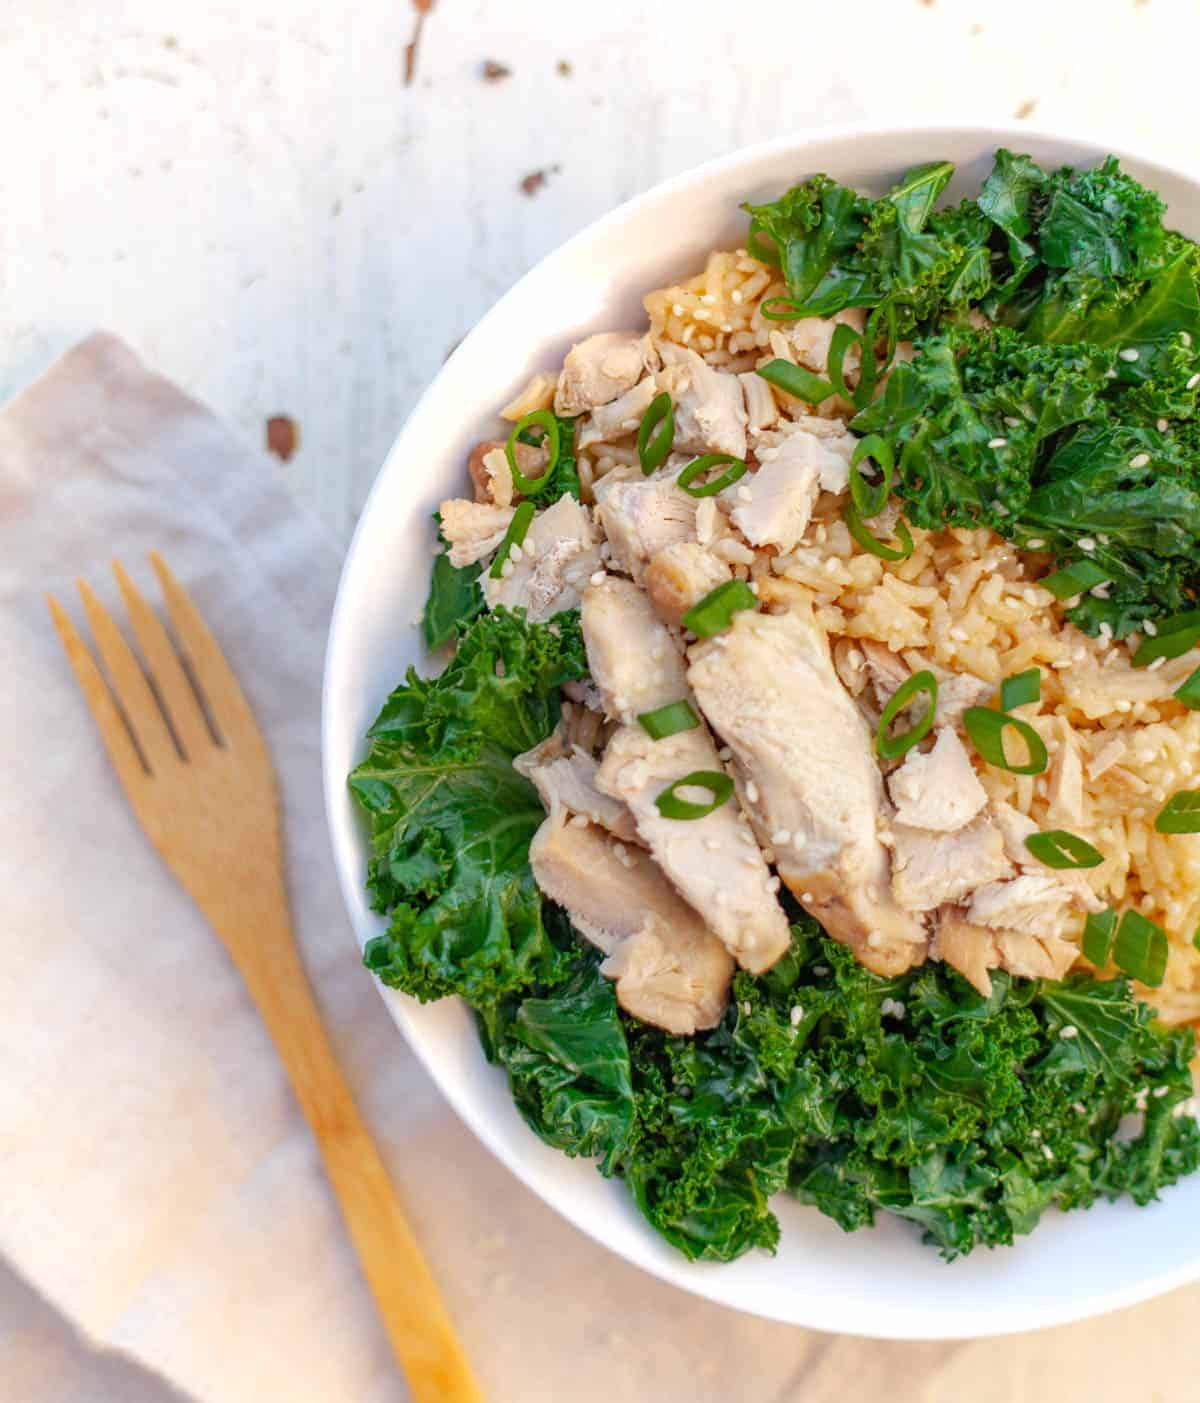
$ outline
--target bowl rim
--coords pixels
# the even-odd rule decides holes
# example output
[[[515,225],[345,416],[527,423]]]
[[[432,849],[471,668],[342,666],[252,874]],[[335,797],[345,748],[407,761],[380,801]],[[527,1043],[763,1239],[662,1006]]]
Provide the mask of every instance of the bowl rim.
[[[365,528],[387,479],[399,470],[407,437],[443,377],[452,373],[457,360],[499,319],[547,263],[676,193],[748,164],[792,151],[802,160],[805,149],[817,143],[906,139],[935,144],[939,137],[974,138],[991,147],[1054,143],[1085,148],[1097,155],[1111,154],[1195,187],[1200,200],[1200,163],[1186,164],[1178,153],[1155,154],[1141,145],[1107,138],[1116,134],[1090,125],[1038,125],[1010,119],[992,122],[972,116],[961,121],[905,119],[887,123],[871,120],[803,127],[722,154],[670,176],[591,221],[546,253],[488,308],[433,376],[408,414],[377,473],[357,519],[340,572],[324,658],[321,704],[321,743],[324,811],[344,906],[357,940],[360,934],[354,911],[361,889],[362,841],[349,834],[336,806],[344,796],[345,776],[333,762],[335,718],[331,701],[340,654],[349,629],[348,582],[355,569]],[[894,1340],[945,1340],[993,1337],[1044,1329],[1106,1314],[1147,1300],[1200,1279],[1200,1240],[1193,1259],[1156,1274],[1150,1272],[1131,1284],[1060,1304],[1043,1300],[976,1322],[972,1328],[930,1328],[919,1313],[901,1308],[892,1319],[857,1320],[852,1333],[844,1330],[848,1302],[832,1300],[824,1318],[804,1319],[730,1301],[719,1285],[719,1273],[696,1270],[690,1261],[631,1256],[605,1240],[597,1226],[573,1213],[536,1175],[509,1160],[499,1131],[477,1111],[457,1082],[411,1032],[406,1015],[407,997],[373,982],[411,1050],[460,1119],[499,1162],[545,1204],[594,1241],[658,1279],[727,1308],[810,1329]]]

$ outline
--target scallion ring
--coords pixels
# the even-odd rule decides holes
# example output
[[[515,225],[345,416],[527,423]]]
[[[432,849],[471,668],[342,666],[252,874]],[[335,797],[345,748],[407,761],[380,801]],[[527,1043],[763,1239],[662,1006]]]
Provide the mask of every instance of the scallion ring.
[[[705,817],[726,803],[733,796],[734,788],[733,781],[724,772],[700,770],[692,772],[668,786],[655,799],[656,806],[664,818],[680,820],[695,820]],[[694,802],[680,797],[677,792],[681,788],[692,786],[706,790],[713,796],[709,803]]]
[[[1000,697],[1001,710],[1007,712],[1018,706],[1040,701],[1041,673],[1040,668],[1034,667],[1023,672],[1004,679],[1001,684]]]
[[[835,328],[831,338],[826,367],[827,377],[835,390],[844,400],[853,401],[854,392],[847,384],[844,374],[844,360],[850,349],[861,342],[862,337],[853,327],[845,323],[839,323]]]
[[[1200,833],[1200,790],[1182,790],[1175,793],[1160,811],[1155,820],[1155,829],[1158,833],[1177,835]]]
[[[878,515],[884,510],[890,497],[894,471],[894,457],[890,444],[878,434],[870,434],[861,439],[856,446],[850,461],[849,486],[851,498],[860,516],[868,519]],[[859,470],[859,465],[865,458],[872,458],[879,466],[881,475],[878,483],[868,483]]]
[[[550,410],[537,410],[523,416],[513,427],[506,445],[506,456],[516,491],[524,496],[530,496],[543,488],[549,481],[557,464],[560,451],[560,431],[557,419]],[[543,428],[544,432],[541,442],[548,450],[547,466],[541,476],[534,479],[526,478],[517,465],[515,453],[518,441],[526,441],[520,437],[535,426]]]
[[[843,519],[853,539],[866,551],[884,560],[894,562],[907,559],[914,551],[914,541],[906,523],[902,518],[896,522],[896,536],[900,543],[899,547],[890,547],[881,542],[866,526],[853,503],[851,499],[844,504]]]
[[[1189,675],[1189,677],[1174,692],[1174,697],[1189,709],[1200,710],[1200,666]]]
[[[1154,987],[1160,986],[1166,971],[1169,947],[1163,929],[1130,907],[1121,917],[1113,950],[1113,961],[1122,970],[1147,986]]]
[[[804,313],[803,305],[792,298],[784,296],[776,296],[763,300],[759,305],[759,309],[763,317],[769,320],[780,321],[790,321],[799,319]]]
[[[652,399],[641,422],[637,436],[637,448],[643,475],[650,475],[665,461],[672,448],[675,431],[675,420],[673,403],[668,393],[662,391]]]
[[[651,739],[660,740],[698,727],[700,723],[698,718],[687,700],[681,700],[650,711],[639,714],[638,720]]]
[[[695,458],[681,470],[676,480],[678,485],[693,498],[702,498],[715,495],[737,482],[748,470],[746,462],[731,455],[719,453],[710,453]],[[725,472],[696,486],[691,485],[711,469],[725,464],[729,465]]]
[[[1106,582],[1110,579],[1109,573],[1091,560],[1079,560],[1052,574],[1048,575],[1037,581],[1038,585],[1047,590],[1059,600],[1067,599],[1084,593],[1096,586]]]
[[[1083,954],[1098,969],[1103,969],[1109,961],[1116,932],[1117,912],[1111,907],[1102,912],[1088,914],[1085,923],[1082,942]]]
[[[878,755],[884,759],[895,759],[905,754],[928,734],[932,727],[937,704],[938,688],[937,679],[931,671],[925,670],[910,676],[896,691],[885,706],[877,728],[875,746]],[[921,692],[929,698],[926,710],[911,728],[894,736],[889,734],[890,727],[901,711]]]
[[[525,501],[517,506],[489,571],[490,578],[498,579],[503,577],[503,568],[514,546],[520,546],[524,540],[535,513],[535,508],[533,502]]]
[[[1173,659],[1187,652],[1200,641],[1200,610],[1193,610],[1158,622],[1155,635],[1144,636],[1133,656],[1131,664],[1135,667],[1144,667],[1160,658]]]
[[[805,403],[817,404],[834,394],[834,387],[825,380],[785,359],[777,358],[758,368],[757,374],[769,383]]]
[[[1028,723],[1006,713],[982,707],[970,707],[963,714],[963,724],[975,748],[984,760],[991,764],[1015,774],[1036,775],[1044,772],[1048,764],[1048,754],[1044,741]],[[1004,730],[1010,727],[1024,739],[1030,758],[1023,764],[1012,763],[1006,755],[1004,745]]]
[[[682,626],[700,638],[708,638],[720,633],[730,625],[734,613],[741,610],[756,609],[758,604],[757,597],[744,581],[736,579],[721,584],[700,599],[682,618]]]
[[[1102,853],[1084,839],[1066,830],[1048,830],[1030,834],[1025,840],[1025,846],[1032,855],[1045,866],[1056,869],[1090,869],[1101,865],[1104,860]]]

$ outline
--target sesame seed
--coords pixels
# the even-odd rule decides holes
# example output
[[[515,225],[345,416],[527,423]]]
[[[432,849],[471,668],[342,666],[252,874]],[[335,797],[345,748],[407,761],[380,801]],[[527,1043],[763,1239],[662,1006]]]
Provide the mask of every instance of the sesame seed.
[[[1078,1029],[1073,1025],[1065,1025],[1060,1031],[1059,1036],[1064,1039],[1072,1039],[1078,1037]]]
[[[746,794],[748,801],[752,804],[756,804],[759,799],[759,790],[753,781],[747,783],[746,788]]]
[[[514,573],[514,565],[511,559],[504,561],[501,567],[501,577],[507,579]]]
[[[790,831],[781,829],[772,834],[770,842],[776,846],[784,846],[791,842],[791,835]]]
[[[614,708],[618,711],[625,711],[628,707],[628,699],[622,695],[617,695],[613,697]]]
[[[1039,1129],[1035,1128],[1030,1131],[1030,1138],[1036,1141],[1040,1140],[1042,1132]]]
[[[827,975],[830,973],[830,969],[827,965],[821,964],[814,967],[813,971],[815,975],[822,977]]]
[[[510,546],[509,559],[515,563],[519,563],[525,554],[522,548],[518,543],[514,543]]]
[[[682,304],[677,302],[673,304],[672,311],[675,316],[682,316],[685,310]]]
[[[1152,1094],[1154,1098],[1158,1099],[1168,1095],[1169,1087],[1165,1085],[1160,1085],[1153,1090]]]
[[[955,626],[950,628],[949,635],[952,640],[958,642],[967,642],[969,637],[967,631],[960,626]]]
[[[717,839],[710,837],[704,840],[704,846],[709,851],[715,852],[720,850],[720,844]]]
[[[1096,543],[1091,537],[1081,537],[1078,541],[1079,548],[1084,551],[1090,553],[1095,551],[1096,547]]]
[[[742,1013],[746,1016],[750,1016],[752,1012],[752,1006],[750,1002],[746,1000],[741,1006]]]
[[[744,301],[744,296],[740,289],[734,289],[731,294],[731,299],[734,304],[739,305]]]
[[[881,945],[882,939],[879,933],[875,931],[870,931],[866,938],[866,942],[869,948],[876,949]],[[885,1000],[885,1002],[890,1002],[890,1000]]]
[[[1120,350],[1118,354],[1121,359],[1129,363],[1135,362],[1139,359],[1140,353],[1136,348],[1128,347]]]
[[[1130,461],[1130,467],[1135,469],[1145,467],[1150,461],[1150,455],[1144,451],[1135,455]]]
[[[832,574],[838,571],[840,564],[839,560],[835,557],[829,557],[826,561],[824,566],[826,573]]]
[[[1157,625],[1151,620],[1145,620],[1142,626],[1143,632],[1151,637],[1156,636],[1158,632]]]
[[[805,903],[811,903],[814,899],[812,893],[808,891],[802,891],[800,900]]]
[[[794,1028],[799,1025],[803,1019],[803,1008],[799,1005],[795,1005],[790,1009],[789,1018],[791,1024]]]
[[[1045,540],[1040,538],[1034,538],[1027,542],[1027,548],[1031,550],[1039,550],[1045,546]]]
[[[733,752],[730,747],[726,746],[718,750],[718,758],[725,763],[732,759]]]
[[[586,828],[589,822],[588,817],[582,814],[575,814],[569,821],[571,826],[578,828]]]
[[[713,294],[705,293],[700,298],[701,302],[706,305],[713,305],[716,299]]]
[[[1186,387],[1189,390],[1194,389],[1200,382],[1200,372],[1192,375],[1187,382]]]
[[[987,447],[990,449],[998,449],[1007,446],[1008,441],[1006,437],[999,436],[989,440]]]
[[[1020,427],[1022,422],[1021,419],[1015,416],[1004,416],[1004,422],[1007,427],[1012,428]]]
[[[1055,1155],[1049,1146],[1043,1144],[1041,1147],[1042,1154],[1048,1161],[1052,1161],[1055,1159]]]
[[[606,577],[606,572],[599,570],[590,575],[589,583],[593,586],[597,586],[603,583]]]
[[[1185,331],[1180,333],[1180,339],[1183,345],[1190,348],[1192,345],[1192,335],[1188,332]]]
[[[1156,426],[1158,432],[1163,433],[1167,432],[1169,426],[1168,421],[1164,418],[1157,419]]]
[[[781,883],[778,876],[771,876],[766,883],[766,889],[768,893],[773,894],[777,893],[780,889]]]
[[[753,499],[753,495],[750,489],[745,486],[737,487],[736,495],[739,501],[750,503]]]
[[[1167,660],[1163,655],[1154,659],[1148,666],[1148,671],[1152,671],[1164,665]]]

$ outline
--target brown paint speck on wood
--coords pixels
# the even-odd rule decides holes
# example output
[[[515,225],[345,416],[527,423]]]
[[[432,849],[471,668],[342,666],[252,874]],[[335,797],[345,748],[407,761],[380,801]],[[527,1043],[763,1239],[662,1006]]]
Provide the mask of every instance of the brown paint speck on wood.
[[[519,183],[519,188],[524,195],[531,198],[535,196],[546,184],[550,176],[559,173],[560,167],[556,164],[551,166],[532,171],[523,177]]]
[[[266,444],[268,451],[284,462],[290,461],[299,446],[299,425],[287,415],[277,415],[269,418],[266,425]]]
[[[1024,119],[1030,117],[1036,108],[1037,104],[1037,99],[1027,99],[1018,106],[1013,114],[1016,119]]]
[[[558,74],[564,77],[570,77],[573,71],[573,67],[569,60],[561,59],[556,63],[556,70]]]
[[[415,79],[421,38],[426,17],[434,8],[435,0],[411,0],[416,16],[411,38],[404,50],[403,81],[405,86],[411,86]]]
[[[495,60],[489,59],[484,62],[481,68],[481,76],[484,81],[492,83],[500,82],[511,76],[512,71],[510,67]]]

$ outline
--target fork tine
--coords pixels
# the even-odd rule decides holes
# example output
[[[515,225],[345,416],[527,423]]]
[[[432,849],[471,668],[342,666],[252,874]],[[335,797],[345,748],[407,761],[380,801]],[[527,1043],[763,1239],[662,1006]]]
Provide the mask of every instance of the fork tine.
[[[158,552],[150,552],[150,559],[162,589],[170,620],[220,733],[230,746],[259,741],[260,733],[252,712],[233,672],[198,609]]]
[[[119,561],[114,561],[112,567],[124,600],[140,649],[156,684],[168,717],[187,757],[194,758],[214,743],[195,694],[163,625],[131,580]]]
[[[116,624],[85,581],[81,579],[76,581],[102,662],[152,774],[165,769],[178,762],[178,753],[159,706],[140,666]]]
[[[92,714],[117,775],[124,788],[132,795],[146,782],[146,770],[106,684],[88,648],[57,599],[47,594],[47,602],[55,627],[89,709]]]

